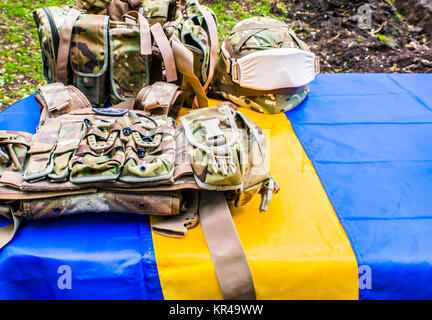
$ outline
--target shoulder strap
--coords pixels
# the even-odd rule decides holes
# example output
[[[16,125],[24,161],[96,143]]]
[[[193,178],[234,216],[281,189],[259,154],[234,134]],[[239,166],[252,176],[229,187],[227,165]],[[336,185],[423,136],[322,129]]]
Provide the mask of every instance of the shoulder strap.
[[[200,191],[200,195],[199,214],[204,234],[215,268],[219,283],[224,299],[229,300],[255,300],[256,296],[252,277],[248,262],[234,224],[232,218],[229,208],[224,195],[222,192],[208,191]]]
[[[192,87],[196,95],[199,108],[208,107],[208,99],[206,95],[205,91],[197,77],[194,72],[193,61],[193,56],[192,52],[188,50],[176,35],[173,35],[170,40],[172,48],[174,55],[176,65],[179,72],[185,77],[187,81]]]
[[[210,49],[209,66],[209,70],[207,80],[203,87],[206,91],[212,79],[214,74],[215,64],[217,59],[218,51],[218,32],[216,23],[213,17],[210,12],[204,9],[199,5],[197,5],[206,23],[208,30],[210,41]]]
[[[164,62],[166,73],[167,82],[172,82],[177,80],[177,76],[176,61],[175,62],[173,51],[167,38],[160,24],[156,23],[150,27],[152,33],[155,41],[161,53]]]
[[[14,215],[13,213],[9,213],[8,216],[12,219],[12,223],[3,227],[0,228],[0,249],[7,245],[13,238],[15,234],[19,227],[22,218]]]
[[[218,280],[224,300],[255,300],[256,296],[253,281],[248,262],[238,235],[227,203],[224,194],[221,192],[200,190],[199,195],[199,205],[198,202],[198,192],[191,193],[188,206],[188,210],[184,214],[167,218],[152,225],[152,230],[157,233],[167,236],[174,237],[182,237],[186,235],[187,229],[191,228],[197,224],[197,219],[196,210],[198,210],[201,223],[204,234],[217,275]]]
[[[67,15],[66,14],[65,22],[62,28],[57,57],[57,63],[56,67],[57,71],[57,82],[60,82],[67,86],[67,70],[69,53],[73,27],[81,12],[77,9],[71,8]]]

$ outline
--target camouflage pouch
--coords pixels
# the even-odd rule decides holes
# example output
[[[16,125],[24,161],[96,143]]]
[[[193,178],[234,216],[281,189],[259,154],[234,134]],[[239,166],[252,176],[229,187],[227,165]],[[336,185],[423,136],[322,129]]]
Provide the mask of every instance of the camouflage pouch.
[[[32,14],[37,28],[42,57],[43,71],[43,75],[48,83],[54,82],[56,79],[56,72],[57,56],[60,38],[61,30],[70,7],[68,6],[64,6],[62,7],[45,7],[34,10]]]
[[[94,14],[98,14],[105,9],[106,9],[111,2],[111,0],[76,0],[74,4],[73,5],[74,7],[79,9],[86,10],[86,12]]]
[[[54,151],[53,156],[53,168],[52,172],[48,174],[48,176],[52,182],[58,182],[67,181],[69,176],[69,163],[74,152],[78,148],[81,138],[83,131],[83,125],[82,121],[78,121],[72,122],[62,122],[60,129],[58,138],[58,142]]]
[[[157,23],[164,24],[168,21],[172,21],[175,20],[179,13],[177,9],[178,9],[176,0],[142,0],[139,8],[142,8],[142,12],[144,16],[148,21],[150,25]]]
[[[110,99],[112,104],[116,104],[128,100],[134,99],[138,93],[140,89],[150,84],[150,67],[152,60],[152,55],[142,55],[140,49],[140,28],[135,25],[130,25],[124,22],[111,22],[109,32],[110,54]]]
[[[115,192],[103,191],[101,192],[84,194],[80,195],[68,195],[57,197],[33,200],[25,200],[21,202],[21,208],[19,214],[29,220],[51,218],[67,215],[90,213],[130,213],[156,215],[164,216],[179,215],[182,202],[182,195],[180,191],[175,191],[163,193],[149,192],[133,193],[135,192]]]
[[[120,134],[122,129],[122,125],[119,121],[113,120],[107,120],[95,116],[84,119],[85,132],[81,140],[77,149],[70,160],[70,181],[74,183],[85,183],[116,180],[119,176],[125,159],[125,153],[124,146],[120,138]]]
[[[93,105],[102,106],[106,103],[108,92],[105,80],[109,57],[108,50],[108,33],[109,17],[104,15],[81,14],[75,23],[72,32],[70,51],[70,61],[73,73],[73,79],[72,84],[80,90],[89,100]]]
[[[32,137],[30,133],[1,130],[0,133],[0,174],[6,171],[22,172],[25,164],[28,150],[30,148]]]
[[[239,112],[233,109],[226,102],[214,107],[201,109],[192,111],[180,118],[185,132],[188,157],[192,165],[196,182],[201,188],[209,190],[230,191],[227,195],[229,199],[234,200],[236,206],[245,204],[251,197],[258,192],[266,193],[261,206],[261,211],[265,210],[270,199],[272,192],[278,189],[264,166],[265,152],[265,138],[261,129]]]
[[[123,16],[125,22],[111,21],[110,40],[110,73],[111,95],[111,103],[116,104],[123,101],[132,100],[136,97],[140,89],[158,81],[172,82],[177,81],[177,72],[173,53],[167,37],[161,25],[157,22],[151,25],[143,15],[142,11],[130,11]]]
[[[165,116],[153,117],[155,118],[145,117],[141,117],[137,119],[131,118],[131,123],[122,130],[122,138],[125,144],[126,158],[124,166],[121,174],[119,180],[126,182],[145,182],[166,181],[170,180],[174,172],[174,165],[176,157],[176,150],[174,120]]]
[[[157,82],[141,89],[136,98],[133,108],[135,110],[143,110],[148,115],[164,115],[176,119],[184,101],[184,93],[177,85],[164,82]]]
[[[60,122],[48,122],[43,124],[33,136],[30,148],[28,152],[29,158],[23,177],[27,181],[36,181],[45,178],[48,174],[52,172],[54,166],[53,157],[53,152],[58,140],[58,135],[60,128]]]
[[[61,83],[57,82],[45,85],[40,88],[40,93],[35,96],[42,110],[41,120],[44,120],[48,117],[57,117],[63,114],[67,114],[74,110],[87,108],[91,108],[91,104],[83,94],[78,89],[73,86],[66,86]]]
[[[266,17],[254,17],[240,21],[223,41],[215,70],[215,74],[211,86],[211,92],[226,99],[230,100],[236,104],[262,113],[276,113],[291,110],[302,102],[306,97],[309,91],[307,84],[287,87],[281,84],[271,89],[258,88],[240,84],[239,77],[244,77],[247,70],[239,71],[238,62],[254,55],[273,52],[296,51],[308,56],[312,66],[312,73],[319,73],[319,61],[314,57],[305,43],[297,37],[288,25],[280,21]],[[264,72],[260,78],[274,77],[282,65],[287,65],[286,61],[273,64],[264,64],[269,67]],[[257,70],[257,63],[251,63],[247,67],[252,70]],[[284,73],[280,76],[290,80],[295,76]],[[304,70],[300,69],[292,72],[299,74],[304,74]],[[260,76],[254,75],[254,79]]]

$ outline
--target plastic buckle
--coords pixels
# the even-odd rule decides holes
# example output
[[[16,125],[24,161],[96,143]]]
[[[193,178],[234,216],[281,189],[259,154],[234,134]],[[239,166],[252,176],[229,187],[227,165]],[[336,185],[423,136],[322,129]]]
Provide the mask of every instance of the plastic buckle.
[[[259,210],[261,211],[259,212],[267,211],[268,207],[269,204],[271,200],[272,194],[275,188],[275,181],[272,179],[270,179],[267,184],[266,183],[263,187],[264,190],[261,192],[262,196],[261,202]]]
[[[100,152],[107,149],[112,147],[113,146],[115,141],[119,134],[118,130],[113,132],[110,132],[107,139],[100,139],[103,141],[97,141],[96,135],[92,134],[88,135],[87,140],[89,145],[91,149],[97,152]],[[113,123],[109,122],[101,122],[103,123],[99,123],[95,124],[96,128],[97,128],[102,131],[110,130]]]
[[[318,56],[315,56],[315,74],[321,73],[320,72],[320,61]]]
[[[238,83],[239,83],[240,74],[240,70],[239,67],[238,62],[232,62],[231,67],[231,77],[233,82]]]
[[[232,154],[231,149],[227,148],[212,148],[211,150],[211,154],[212,168],[214,172],[214,173],[218,173],[220,168],[220,172],[225,176],[228,175],[228,174],[230,170],[233,174],[236,170],[236,166],[234,162]]]
[[[215,118],[213,119],[206,120],[201,122],[201,125],[204,129],[206,133],[205,137],[208,144],[213,145],[218,145],[225,144],[225,135],[221,130],[219,126],[219,119]]]

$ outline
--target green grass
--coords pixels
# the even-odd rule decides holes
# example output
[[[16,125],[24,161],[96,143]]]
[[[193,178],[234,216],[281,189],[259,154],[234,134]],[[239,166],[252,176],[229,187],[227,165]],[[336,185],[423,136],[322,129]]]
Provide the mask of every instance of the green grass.
[[[0,110],[23,97],[35,92],[41,83],[45,83],[42,74],[42,68],[41,57],[36,29],[31,13],[36,8],[45,6],[62,5],[65,1],[55,0],[36,1],[22,0],[18,1],[0,0]]]
[[[250,18],[254,16],[268,16],[283,21],[283,17],[278,17],[271,13],[271,0],[263,0],[259,1],[248,0],[237,2],[229,1],[220,1],[216,3],[207,5],[213,10],[217,17],[218,23],[219,38],[221,41],[240,20]],[[287,10],[284,3],[278,1],[278,7],[285,12]],[[200,1],[204,3],[206,1]]]
[[[384,42],[391,42],[389,41],[391,40],[384,35],[379,33],[375,35],[376,38]]]

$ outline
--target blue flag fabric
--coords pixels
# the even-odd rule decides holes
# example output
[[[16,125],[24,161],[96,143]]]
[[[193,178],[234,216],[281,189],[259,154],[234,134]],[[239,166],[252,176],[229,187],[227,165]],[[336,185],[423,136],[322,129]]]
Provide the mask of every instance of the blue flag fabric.
[[[163,298],[155,257],[149,220],[148,216],[129,214],[84,214],[43,220],[24,221],[19,231],[11,242],[0,251],[0,299],[141,299],[150,300]],[[33,94],[8,108],[0,113],[0,130],[13,130],[34,133],[40,117],[40,111]],[[11,223],[0,215],[0,226]]]
[[[331,202],[349,238],[359,265],[369,271],[372,279],[360,284],[360,299],[432,299],[432,293],[432,174],[432,74],[405,75],[379,74],[327,74],[318,76],[317,81],[311,84],[311,96],[299,108],[286,113],[298,138],[312,162]]]

